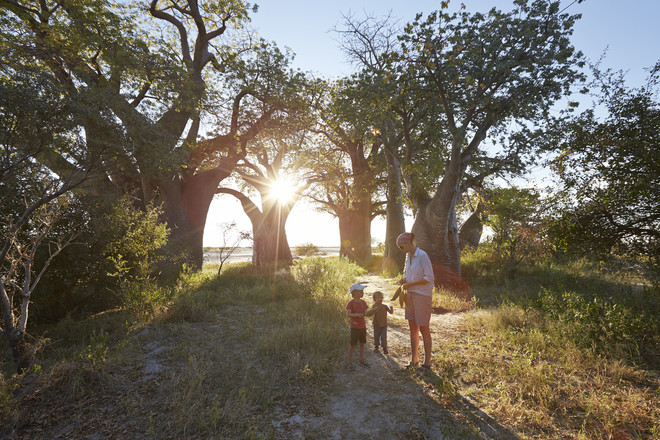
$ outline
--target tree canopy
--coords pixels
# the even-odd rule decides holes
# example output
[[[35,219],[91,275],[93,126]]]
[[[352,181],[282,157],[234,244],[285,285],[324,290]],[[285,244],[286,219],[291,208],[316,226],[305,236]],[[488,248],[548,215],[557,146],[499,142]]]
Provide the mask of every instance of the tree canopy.
[[[660,79],[660,63],[651,69],[647,83],[637,88],[628,87],[622,74],[594,69],[595,99],[591,108],[558,120],[549,142],[551,148],[559,148],[559,153],[551,163],[563,185],[558,219],[553,228],[559,239],[557,245],[568,251],[584,254],[606,255],[615,250],[653,257],[658,255],[660,232],[660,209],[657,196],[660,192],[660,167],[658,159],[660,132],[660,103],[658,99],[658,86]]]

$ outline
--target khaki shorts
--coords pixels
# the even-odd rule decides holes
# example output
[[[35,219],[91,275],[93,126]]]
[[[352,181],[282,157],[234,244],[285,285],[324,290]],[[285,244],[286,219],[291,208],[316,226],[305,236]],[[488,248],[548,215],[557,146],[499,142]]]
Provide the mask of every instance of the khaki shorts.
[[[405,309],[405,319],[410,320],[408,321],[414,320],[418,326],[429,326],[431,317],[432,297],[412,292],[408,292],[408,297],[407,306]]]

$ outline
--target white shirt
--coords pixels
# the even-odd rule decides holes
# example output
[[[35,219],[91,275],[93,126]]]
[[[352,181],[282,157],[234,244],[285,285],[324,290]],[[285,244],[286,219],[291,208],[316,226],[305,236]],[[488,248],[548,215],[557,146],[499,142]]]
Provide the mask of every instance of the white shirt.
[[[428,283],[413,286],[407,291],[432,297],[434,285],[434,275],[432,265],[427,253],[418,247],[411,259],[410,253],[406,253],[406,257],[404,273],[404,277],[408,283],[420,281],[423,279]]]

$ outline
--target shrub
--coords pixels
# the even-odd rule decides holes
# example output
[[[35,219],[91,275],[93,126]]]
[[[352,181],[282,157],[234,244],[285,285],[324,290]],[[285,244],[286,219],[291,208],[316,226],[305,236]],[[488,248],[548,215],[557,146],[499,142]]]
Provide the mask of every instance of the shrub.
[[[294,254],[297,256],[305,256],[309,257],[317,254],[320,252],[319,247],[311,243],[305,243],[294,248]]]
[[[603,297],[596,294],[588,294],[571,291],[560,292],[555,290],[544,289],[539,299],[541,309],[545,314],[558,321],[565,324],[563,333],[565,337],[569,337],[573,343],[584,348],[592,348],[599,352],[631,358],[636,358],[642,345],[654,344],[653,336],[658,334],[658,319],[644,310],[636,310],[611,297]]]
[[[338,258],[328,257],[314,257],[294,262],[291,271],[294,278],[306,292],[313,296],[336,296],[343,295],[358,276],[367,272],[363,268],[343,257]]]

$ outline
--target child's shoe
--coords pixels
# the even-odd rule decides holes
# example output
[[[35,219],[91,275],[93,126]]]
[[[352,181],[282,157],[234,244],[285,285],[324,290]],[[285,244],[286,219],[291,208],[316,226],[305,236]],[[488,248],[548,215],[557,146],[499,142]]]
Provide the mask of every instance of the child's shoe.
[[[379,352],[379,347],[377,346],[376,345],[373,351],[375,352]]]
[[[355,365],[352,363],[347,363],[346,365],[346,369],[349,371],[355,371],[356,369]]]
[[[365,361],[360,361],[359,363],[362,367],[367,368],[371,367],[370,366],[369,363],[368,363]]]
[[[383,353],[386,355],[388,355],[388,349],[385,347],[383,347]]]

